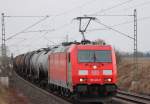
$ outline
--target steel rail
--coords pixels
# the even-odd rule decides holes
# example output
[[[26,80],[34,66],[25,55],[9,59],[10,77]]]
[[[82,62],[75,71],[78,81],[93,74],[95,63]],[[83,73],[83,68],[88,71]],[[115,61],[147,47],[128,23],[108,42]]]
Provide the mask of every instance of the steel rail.
[[[116,96],[117,97],[115,97],[111,100],[115,101],[120,102],[124,104],[150,104],[150,96],[142,95],[134,93],[122,91],[120,90],[118,90],[118,92]],[[21,77],[16,73],[14,72],[15,77],[20,80],[32,87],[36,89],[42,93],[48,95],[49,95],[50,98],[55,100],[57,103],[58,104],[72,104],[72,102],[70,102],[64,99],[60,96],[57,95],[57,94],[49,92],[48,91],[41,88],[35,85],[30,82],[29,82]]]
[[[116,97],[113,98],[113,100],[114,100],[126,103],[129,104],[127,103],[134,104],[150,104],[150,96],[142,95],[134,93],[133,93],[122,91],[119,90],[116,96]]]
[[[29,82],[21,77],[15,72],[13,74],[16,76],[14,77],[18,77],[16,78],[22,81],[26,84],[27,84],[32,87],[36,89],[42,93],[47,95],[52,99],[56,101],[56,104],[72,104],[72,103],[54,94],[49,92],[48,91],[38,87],[30,82]]]

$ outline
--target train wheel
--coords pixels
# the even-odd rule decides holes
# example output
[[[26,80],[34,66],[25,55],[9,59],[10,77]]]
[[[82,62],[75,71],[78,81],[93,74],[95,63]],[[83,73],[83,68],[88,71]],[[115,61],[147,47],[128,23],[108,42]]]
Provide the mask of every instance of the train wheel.
[[[54,91],[53,90],[52,84],[47,85],[49,86],[50,91]]]
[[[55,91],[53,83],[52,85],[51,83],[50,88],[52,91],[53,93]]]
[[[60,89],[60,95],[63,96],[64,96],[64,91],[62,87]]]
[[[67,89],[65,89],[64,96],[66,97],[70,97],[71,94],[69,90]]]

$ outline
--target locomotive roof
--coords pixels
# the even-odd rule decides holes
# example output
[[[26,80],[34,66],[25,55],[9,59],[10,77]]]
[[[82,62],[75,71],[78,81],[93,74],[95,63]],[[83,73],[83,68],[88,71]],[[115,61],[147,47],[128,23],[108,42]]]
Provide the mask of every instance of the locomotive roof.
[[[92,42],[88,40],[84,40],[86,41],[76,42],[78,41],[70,42],[64,42],[60,45],[52,46],[54,47],[43,48],[29,52],[26,53],[31,54],[43,52],[45,52],[45,54],[51,51],[52,52],[64,52],[68,50],[70,46],[74,44],[75,45],[104,45],[102,46],[106,45],[106,43],[102,41],[103,42]],[[26,54],[20,54],[22,55],[18,55],[18,56],[22,56]]]

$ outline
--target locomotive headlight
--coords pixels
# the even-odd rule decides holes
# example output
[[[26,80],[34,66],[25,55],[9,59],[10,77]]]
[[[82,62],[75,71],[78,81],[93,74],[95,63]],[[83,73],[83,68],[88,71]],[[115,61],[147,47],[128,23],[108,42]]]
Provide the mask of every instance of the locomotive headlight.
[[[94,64],[93,69],[97,69],[97,66],[95,65]]]
[[[107,79],[109,83],[110,82],[113,80],[110,78]]]
[[[103,75],[112,75],[112,70],[103,70]]]
[[[87,78],[80,78],[79,81],[82,82],[86,82],[87,80]]]
[[[104,81],[107,82],[112,82],[112,79],[110,78],[104,78]]]
[[[81,78],[80,77],[80,82],[83,82],[85,80]]]

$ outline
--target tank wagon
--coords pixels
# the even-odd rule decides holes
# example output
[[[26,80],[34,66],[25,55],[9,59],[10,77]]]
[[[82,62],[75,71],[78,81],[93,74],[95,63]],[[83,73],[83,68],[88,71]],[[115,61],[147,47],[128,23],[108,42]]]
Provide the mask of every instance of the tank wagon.
[[[115,53],[113,49],[110,45],[101,45],[87,44],[74,43],[70,44],[67,44],[51,48],[46,48],[20,55],[15,57],[14,62],[14,67],[16,70],[16,72],[23,76],[27,78],[29,78],[30,81],[38,83],[42,85],[46,85],[51,91],[56,91],[62,95],[68,97],[72,96],[71,97],[77,100],[88,102],[102,102],[111,101],[111,98],[116,95],[117,89],[116,83],[117,79],[117,73],[116,62]]]

